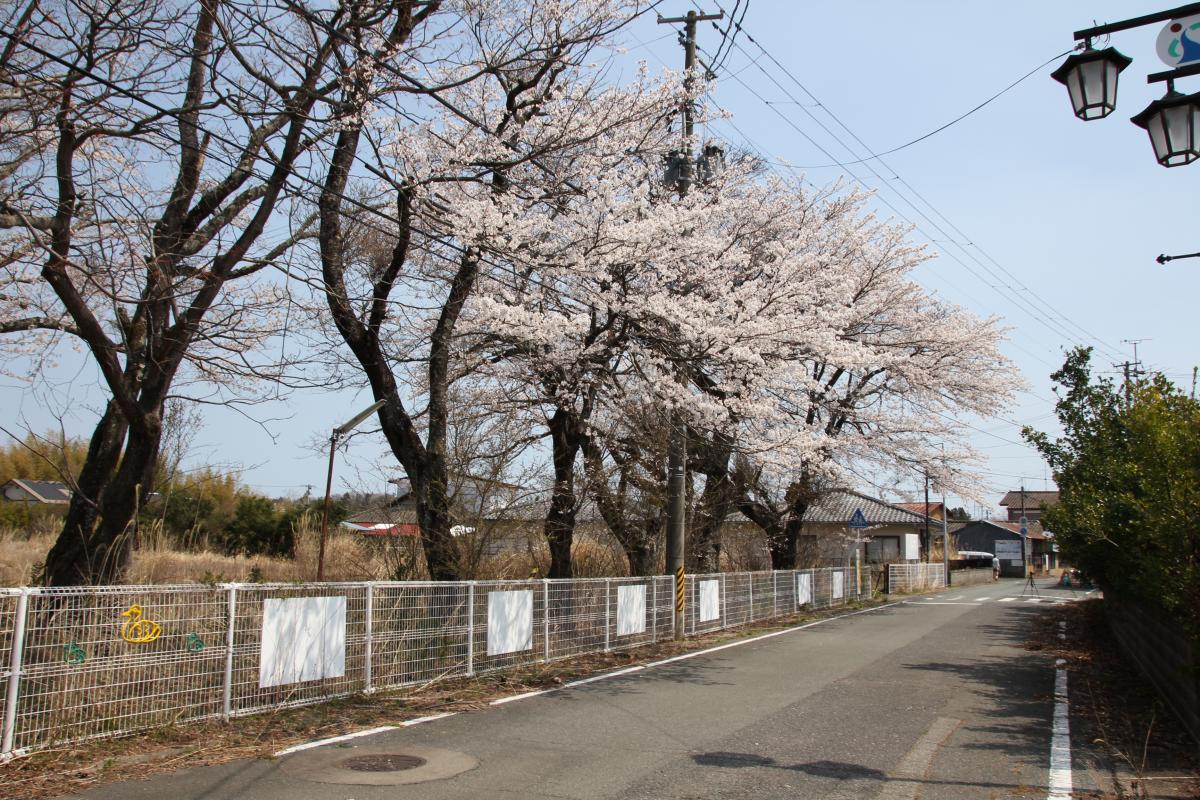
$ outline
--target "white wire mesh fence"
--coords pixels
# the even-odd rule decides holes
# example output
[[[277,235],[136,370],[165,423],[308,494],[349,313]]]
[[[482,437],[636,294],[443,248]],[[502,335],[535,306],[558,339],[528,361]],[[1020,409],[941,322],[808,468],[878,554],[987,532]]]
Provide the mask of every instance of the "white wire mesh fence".
[[[888,564],[888,594],[905,593],[945,588],[946,584],[946,574],[944,565],[940,563],[912,563],[908,564]]]
[[[445,677],[460,677],[590,653],[632,648],[674,637],[672,577],[631,578],[426,583],[392,582],[301,584],[247,584],[0,589],[0,697],[4,701],[0,758],[64,743],[188,721],[235,716],[365,692],[416,685]],[[687,575],[683,631],[694,635],[809,610],[837,606],[870,594],[870,585],[853,567],[811,570]]]

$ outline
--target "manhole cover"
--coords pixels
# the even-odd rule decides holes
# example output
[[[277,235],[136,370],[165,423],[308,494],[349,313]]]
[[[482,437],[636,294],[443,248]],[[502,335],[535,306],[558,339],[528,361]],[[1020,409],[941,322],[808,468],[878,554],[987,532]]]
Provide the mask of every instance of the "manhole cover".
[[[347,758],[338,762],[337,767],[358,772],[394,772],[413,769],[423,766],[427,763],[426,759],[415,756],[402,754],[371,754]]]

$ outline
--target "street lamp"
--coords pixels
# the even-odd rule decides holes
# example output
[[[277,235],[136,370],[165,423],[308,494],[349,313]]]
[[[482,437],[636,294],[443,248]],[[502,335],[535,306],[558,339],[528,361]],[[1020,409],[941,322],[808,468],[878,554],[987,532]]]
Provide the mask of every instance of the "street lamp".
[[[1105,118],[1115,109],[1119,74],[1133,61],[1112,47],[1099,50],[1093,49],[1090,45],[1083,52],[1070,55],[1062,65],[1052,73],[1051,77],[1067,87],[1075,116],[1084,121]]]
[[[1074,114],[1084,121],[1105,118],[1115,109],[1118,76],[1132,61],[1111,47],[1100,50],[1092,49],[1092,38],[1162,22],[1168,23],[1160,32],[1156,47],[1159,57],[1172,69],[1147,76],[1147,83],[1167,82],[1168,92],[1130,120],[1149,133],[1157,162],[1166,168],[1188,164],[1200,158],[1200,94],[1185,95],[1175,91],[1174,81],[1182,77],[1200,75],[1200,3],[1190,3],[1179,7],[1073,32],[1074,39],[1085,43],[1082,52],[1070,55],[1051,75],[1055,80],[1067,86]]]
[[[1164,167],[1173,167],[1188,164],[1200,157],[1200,93],[1188,95],[1177,92],[1172,86],[1164,97],[1150,103],[1143,111],[1131,118],[1132,122],[1148,132],[1157,161]]]
[[[333,429],[331,433],[326,492],[325,494],[319,546],[316,580],[321,582],[324,578],[324,567],[328,522],[331,500],[331,492],[335,454],[337,444],[343,437],[386,404],[387,400],[383,398],[362,411],[347,422]]]

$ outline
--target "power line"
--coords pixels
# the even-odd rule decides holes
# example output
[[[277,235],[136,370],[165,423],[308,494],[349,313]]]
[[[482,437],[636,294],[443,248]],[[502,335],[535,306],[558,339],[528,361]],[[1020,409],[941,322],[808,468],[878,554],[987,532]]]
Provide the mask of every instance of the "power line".
[[[797,86],[803,91],[870,154],[871,158],[848,162],[839,160],[802,130],[794,122],[754,89],[736,75],[729,76],[737,81],[750,93],[759,99],[819,150],[835,163],[830,166],[842,166],[857,181],[866,183],[847,166],[851,164],[863,163],[880,182],[880,186],[887,186],[907,203],[936,230],[940,232],[967,256],[974,261],[1014,295],[1010,300],[1036,321],[1069,340],[1074,340],[1078,334],[1072,333],[1055,318],[1061,317],[1063,321],[1099,345],[1101,350],[1113,354],[1117,352],[1105,342],[1053,308],[1035,292],[1024,284],[994,258],[973,242],[944,215],[879,157],[885,154],[876,154],[839,118],[824,104],[789,70],[739,23],[738,28],[750,42]],[[924,203],[933,213],[939,217],[962,238],[968,240],[968,245],[964,246],[958,242],[900,192],[896,189],[867,162],[876,160],[895,174],[895,178]],[[811,111],[783,86],[768,72],[736,42],[732,45],[753,61],[755,66],[811,118],[824,131],[854,157],[859,158],[854,149],[813,115]],[[1048,316],[1044,319],[1034,314],[1024,307],[1015,297],[1016,290],[990,268],[965,248],[969,246],[974,248],[998,269],[1019,285],[1020,289],[1042,306],[1043,312]],[[880,198],[885,205],[919,230],[919,226],[889,203]],[[987,281],[967,264],[950,253],[945,253],[982,280]],[[1057,332],[1049,323],[1051,322],[1058,327]],[[1046,63],[1050,63],[1061,56],[1057,56]],[[995,290],[1000,288],[996,285],[991,285]],[[1045,63],[1033,71],[1043,68]],[[934,239],[926,234],[927,238]]]

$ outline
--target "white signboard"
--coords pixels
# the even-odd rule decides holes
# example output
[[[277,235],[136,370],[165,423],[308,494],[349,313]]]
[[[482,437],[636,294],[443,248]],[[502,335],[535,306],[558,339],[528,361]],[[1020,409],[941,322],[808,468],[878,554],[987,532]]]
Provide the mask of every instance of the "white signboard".
[[[920,540],[918,534],[904,534],[904,551],[903,556],[904,560],[914,561],[920,559]]]
[[[1006,559],[1015,559],[1020,560],[1022,556],[1022,542],[1013,540],[997,540],[993,542],[994,550],[994,554],[997,558]]]
[[[646,586],[642,585],[618,586],[617,625],[617,635],[622,636],[643,633],[646,628]]]
[[[834,599],[839,599],[843,597],[844,591],[844,572],[836,571],[831,574],[832,580],[832,595]]]
[[[346,600],[344,596],[307,598],[264,599],[263,610],[259,679],[259,686],[264,688],[307,681],[341,677],[345,674]]]
[[[699,622],[705,622],[720,619],[720,588],[718,580],[704,580],[699,582]]]
[[[812,574],[797,574],[796,581],[797,606],[801,606],[806,605],[812,602]]]
[[[533,594],[532,590],[488,592],[488,619],[487,656],[498,655],[533,649]]]
[[[1200,14],[1188,17],[1176,19],[1169,21],[1160,32],[1156,44],[1157,53],[1162,61],[1170,67],[1180,67],[1200,61]]]

